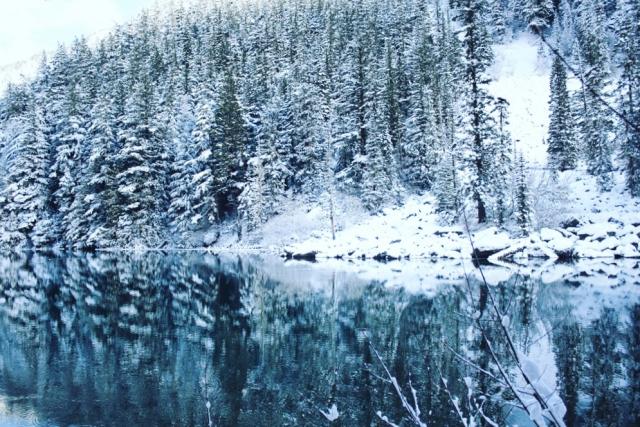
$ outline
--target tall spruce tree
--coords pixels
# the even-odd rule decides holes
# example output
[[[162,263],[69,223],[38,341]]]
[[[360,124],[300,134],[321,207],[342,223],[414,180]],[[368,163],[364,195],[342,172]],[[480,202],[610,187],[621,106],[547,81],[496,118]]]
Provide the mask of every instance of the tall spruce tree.
[[[597,0],[585,0],[580,5],[578,9],[579,22],[578,39],[580,47],[579,51],[584,82],[588,89],[583,87],[581,95],[582,106],[580,126],[581,136],[585,143],[585,147],[588,172],[596,177],[600,190],[607,191],[612,187],[612,142],[610,136],[613,126],[611,116],[602,100],[608,97],[606,90],[609,80],[608,72],[609,64],[605,35],[604,11],[602,3]]]
[[[492,155],[491,142],[495,137],[495,121],[490,112],[494,101],[488,90],[488,85],[490,81],[487,71],[493,59],[489,34],[486,27],[488,10],[486,0],[462,0],[459,5],[461,14],[460,18],[463,26],[462,39],[465,61],[465,83],[466,97],[462,112],[464,121],[466,156],[468,175],[467,190],[476,206],[478,224],[487,222],[487,206],[491,204],[491,189],[490,174],[494,159]]]
[[[493,159],[494,165],[491,171],[491,185],[494,196],[494,218],[498,225],[502,226],[505,222],[508,215],[507,211],[508,207],[507,203],[510,183],[509,178],[512,174],[512,141],[510,133],[508,129],[509,125],[509,117],[508,110],[509,104],[507,100],[503,98],[496,98],[494,113],[496,120],[496,134],[491,154]]]
[[[549,167],[555,170],[563,171],[576,168],[578,155],[574,131],[574,124],[570,106],[571,102],[569,93],[567,89],[567,76],[565,67],[560,58],[556,56],[554,59],[551,72],[550,89],[550,120],[547,151]]]
[[[9,247],[27,247],[47,245],[53,242],[40,240],[34,232],[38,224],[47,221],[47,205],[49,186],[48,160],[49,148],[44,132],[45,127],[44,116],[41,108],[32,98],[28,104],[25,112],[15,118],[11,124],[16,128],[11,140],[6,142],[3,148],[9,151],[7,170],[8,174],[4,179],[4,185],[0,199],[2,234],[3,241]]]
[[[118,216],[116,232],[116,240],[118,244],[130,246],[154,246],[161,245],[165,237],[166,223],[166,188],[167,158],[163,137],[155,119],[157,109],[155,93],[148,75],[143,69],[138,81],[135,85],[132,93],[128,100],[123,121],[124,127],[118,134],[118,141],[120,148],[114,159],[117,172],[116,176]]]
[[[617,31],[618,41],[617,48],[619,52],[618,63],[622,72],[619,80],[618,89],[620,91],[619,104],[621,110],[632,126],[628,123],[620,123],[623,137],[622,146],[623,157],[625,162],[626,178],[627,187],[633,196],[640,197],[640,130],[637,130],[640,126],[640,4],[634,0],[624,0],[620,2],[618,13],[615,20]]]
[[[196,120],[193,103],[190,96],[182,95],[177,98],[174,128],[171,134],[173,145],[173,160],[170,171],[170,200],[169,215],[172,228],[184,241],[189,241],[190,233],[194,228],[194,221],[198,218],[194,208],[194,199],[200,192],[194,181],[197,159],[196,153],[203,142],[194,138],[202,133],[194,133],[196,126]],[[209,140],[205,139],[205,149],[211,151]]]
[[[380,209],[384,204],[392,199],[394,195],[394,177],[390,175],[390,166],[393,162],[391,154],[392,151],[390,135],[381,129],[385,129],[385,124],[375,108],[369,113],[367,129],[370,131],[366,146],[366,155],[363,159],[366,165],[364,169],[362,195],[364,205],[368,210],[376,211]]]
[[[529,191],[527,179],[527,172],[526,163],[521,153],[516,154],[516,170],[515,213],[516,222],[522,235],[528,235],[531,227],[531,208]]]
[[[232,215],[236,212],[238,205],[238,197],[241,192],[241,188],[245,178],[246,166],[245,150],[247,134],[245,118],[239,100],[234,76],[231,69],[227,69],[224,73],[223,81],[220,90],[218,107],[215,112],[214,123],[212,134],[214,144],[213,159],[217,190],[216,192],[218,211],[222,217]]]
[[[250,160],[247,181],[240,197],[240,211],[247,228],[251,230],[262,224],[271,216],[278,212],[285,195],[286,184],[291,174],[286,157],[289,151],[291,130],[289,126],[286,105],[279,94],[275,94],[268,105],[266,105],[260,115],[261,126],[257,133],[257,144],[255,156]]]
[[[216,150],[221,150],[225,148],[215,145],[213,133],[214,121],[214,112],[211,103],[211,94],[207,89],[202,89],[196,106],[195,121],[191,134],[191,140],[181,149],[185,151],[181,155],[186,158],[183,165],[184,173],[191,176],[189,187],[192,193],[189,199],[184,200],[187,204],[185,220],[189,222],[192,229],[202,229],[212,225],[219,219],[218,201],[216,197],[222,177],[220,175],[222,165],[214,163],[217,155]],[[191,149],[193,156],[188,153]]]
[[[92,122],[88,130],[86,140],[90,147],[90,151],[87,159],[85,181],[83,187],[83,196],[77,199],[84,207],[84,216],[88,225],[86,240],[86,245],[90,247],[108,246],[113,241],[117,217],[116,206],[115,169],[114,161],[116,140],[114,107],[108,98],[109,94],[105,89],[92,110]]]

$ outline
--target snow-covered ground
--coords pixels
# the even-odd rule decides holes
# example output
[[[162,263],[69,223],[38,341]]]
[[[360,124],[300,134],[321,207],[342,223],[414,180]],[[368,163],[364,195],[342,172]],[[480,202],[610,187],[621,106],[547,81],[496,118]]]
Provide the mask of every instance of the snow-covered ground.
[[[496,46],[494,50],[494,64],[490,70],[490,74],[493,80],[490,86],[490,90],[494,96],[506,99],[509,103],[510,131],[516,150],[523,153],[528,162],[535,166],[542,166],[546,164],[546,141],[548,128],[550,84],[549,85],[550,63],[547,57],[541,54],[540,42],[537,37],[529,33],[522,33],[518,37],[503,44]]]

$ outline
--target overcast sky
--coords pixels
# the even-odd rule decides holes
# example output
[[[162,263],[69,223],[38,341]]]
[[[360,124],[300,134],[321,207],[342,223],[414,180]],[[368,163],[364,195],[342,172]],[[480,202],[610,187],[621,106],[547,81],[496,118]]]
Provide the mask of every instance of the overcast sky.
[[[123,22],[134,16],[144,8],[154,5],[157,0],[0,0],[0,65],[10,64],[29,58],[46,50],[54,50],[60,42],[69,43],[75,36],[82,35],[88,36],[111,28],[116,23]]]

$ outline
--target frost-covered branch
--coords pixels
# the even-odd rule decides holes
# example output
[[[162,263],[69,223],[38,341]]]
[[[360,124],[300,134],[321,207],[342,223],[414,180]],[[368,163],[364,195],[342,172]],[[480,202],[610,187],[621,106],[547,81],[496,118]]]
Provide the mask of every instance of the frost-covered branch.
[[[417,401],[417,393],[410,381],[409,384],[413,400],[413,405],[409,403],[396,378],[390,372],[377,350],[372,345],[372,349],[383,368],[389,380],[393,385],[397,395],[401,402],[403,407],[409,416],[410,419],[413,424],[419,427],[426,427],[427,425],[420,417],[421,413]],[[390,426],[398,427],[392,422],[378,410],[376,414],[383,422]]]
[[[464,382],[467,388],[467,409],[469,416],[465,417],[461,409],[459,399],[453,396],[448,387],[448,383],[445,378],[441,375],[441,381],[447,395],[464,427],[475,427],[478,425],[476,420],[479,418],[484,420],[488,424],[494,427],[499,426],[485,414],[484,415],[483,406],[487,399],[483,397],[482,401],[479,405],[473,395],[473,387],[471,378],[467,377],[464,378]]]

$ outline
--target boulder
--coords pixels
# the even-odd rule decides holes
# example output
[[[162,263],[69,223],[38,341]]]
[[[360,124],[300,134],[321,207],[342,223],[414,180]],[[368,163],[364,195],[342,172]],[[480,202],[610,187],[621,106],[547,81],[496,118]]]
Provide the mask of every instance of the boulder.
[[[579,220],[575,218],[569,218],[562,222],[560,225],[563,229],[573,228],[577,227],[581,224]]]

